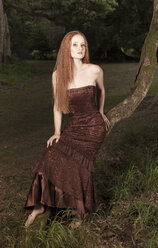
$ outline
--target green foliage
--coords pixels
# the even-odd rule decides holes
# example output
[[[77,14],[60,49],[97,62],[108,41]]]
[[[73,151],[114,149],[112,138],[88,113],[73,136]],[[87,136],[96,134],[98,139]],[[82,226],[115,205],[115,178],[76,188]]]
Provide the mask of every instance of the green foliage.
[[[157,230],[153,230],[151,236],[147,241],[146,246],[145,244],[145,248],[156,248],[158,245],[158,231]]]
[[[92,51],[96,51],[102,41],[99,42],[99,37],[101,38],[105,32],[105,30],[103,22],[108,14],[114,11],[117,5],[116,0],[110,1],[106,0],[102,1],[96,1],[92,0],[86,1],[81,0],[76,2],[76,0],[66,1],[67,0],[53,1],[44,1],[42,0],[37,2],[33,1],[29,2],[25,0],[21,0],[18,4],[18,8],[9,8],[8,11],[9,24],[10,26],[12,45],[12,51],[16,54],[21,57],[26,57],[27,54],[33,50],[38,50],[43,52],[51,52],[55,49],[58,49],[61,39],[64,33],[70,30],[78,29],[84,32],[88,37],[90,46],[92,49]],[[52,18],[52,22],[49,21],[49,17]],[[7,4],[11,1],[6,0]],[[47,16],[43,19],[42,15]]]
[[[115,13],[115,22],[114,26],[116,34],[117,39],[116,40],[117,45],[122,48],[124,53],[130,56],[137,57],[139,57],[142,46],[145,38],[148,32],[149,26],[151,21],[153,4],[153,0],[138,0],[140,1],[134,0],[118,0],[118,8],[116,12]]]
[[[3,2],[16,4],[17,8],[8,8],[7,12],[9,20],[9,24],[11,32],[11,36],[12,52],[21,57],[26,57],[33,50],[39,50],[42,54],[46,54],[41,58],[46,58],[48,53],[52,53],[52,50],[58,50],[59,45],[62,38],[65,33],[71,30],[81,30],[87,36],[91,53],[91,57],[99,59],[104,59],[108,57],[112,60],[111,56],[115,57],[120,56],[124,53],[128,56],[139,58],[141,48],[149,27],[149,25],[151,20],[153,0],[138,0],[90,0],[86,1],[82,0],[77,1],[75,0],[51,0],[29,1],[25,0],[15,1],[6,0]]]

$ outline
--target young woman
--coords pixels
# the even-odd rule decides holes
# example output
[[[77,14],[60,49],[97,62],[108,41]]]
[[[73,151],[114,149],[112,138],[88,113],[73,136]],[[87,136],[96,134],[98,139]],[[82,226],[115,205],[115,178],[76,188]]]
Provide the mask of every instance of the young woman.
[[[36,217],[44,212],[45,206],[61,208],[72,209],[72,213],[77,215],[84,219],[87,217],[89,213],[96,210],[97,202],[93,179],[94,167],[94,162],[98,151],[104,139],[107,130],[110,124],[104,113],[105,92],[103,78],[103,71],[98,65],[90,64],[89,59],[88,44],[84,34],[78,31],[73,31],[66,34],[62,41],[58,54],[56,63],[52,77],[52,81],[54,96],[54,133],[47,142],[47,148],[40,158],[33,170],[34,177],[32,185],[30,189],[25,207],[34,209],[29,216],[24,226],[28,227],[33,223]],[[62,113],[69,113],[69,118],[63,132],[61,134]],[[96,86],[100,87],[101,93],[99,110],[95,102]]]

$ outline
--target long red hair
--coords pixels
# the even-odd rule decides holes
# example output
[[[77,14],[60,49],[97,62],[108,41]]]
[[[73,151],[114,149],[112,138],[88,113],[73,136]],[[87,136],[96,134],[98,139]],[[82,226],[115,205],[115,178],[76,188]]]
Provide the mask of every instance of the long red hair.
[[[67,33],[64,37],[61,43],[58,53],[55,66],[53,71],[56,71],[56,88],[54,96],[55,103],[57,110],[58,110],[64,113],[68,113],[69,111],[69,107],[68,96],[67,92],[69,84],[72,82],[73,78],[73,59],[71,56],[71,41],[73,36],[78,34],[82,36],[84,38],[86,50],[85,48],[85,55],[83,59],[82,58],[83,63],[88,63],[90,62],[89,58],[88,43],[86,38],[84,34],[77,30],[76,31],[72,31]]]

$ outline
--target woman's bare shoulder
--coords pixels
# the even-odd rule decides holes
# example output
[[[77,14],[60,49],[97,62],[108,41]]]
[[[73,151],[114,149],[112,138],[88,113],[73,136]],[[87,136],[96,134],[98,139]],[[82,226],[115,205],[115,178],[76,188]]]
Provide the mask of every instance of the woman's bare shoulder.
[[[95,64],[87,64],[87,69],[91,71],[90,72],[96,73],[96,74],[101,72],[102,70],[100,66]]]
[[[56,70],[52,72],[52,79],[55,79],[56,78],[56,74],[57,74]]]
[[[52,76],[52,85],[55,86],[56,84],[56,71],[57,70],[53,71]]]

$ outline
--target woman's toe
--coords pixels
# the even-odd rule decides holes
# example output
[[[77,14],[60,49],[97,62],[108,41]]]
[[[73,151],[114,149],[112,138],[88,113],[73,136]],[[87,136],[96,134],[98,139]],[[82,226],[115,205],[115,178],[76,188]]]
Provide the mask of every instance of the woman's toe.
[[[35,218],[31,213],[28,217],[26,222],[25,223],[25,227],[27,228],[34,222]]]

